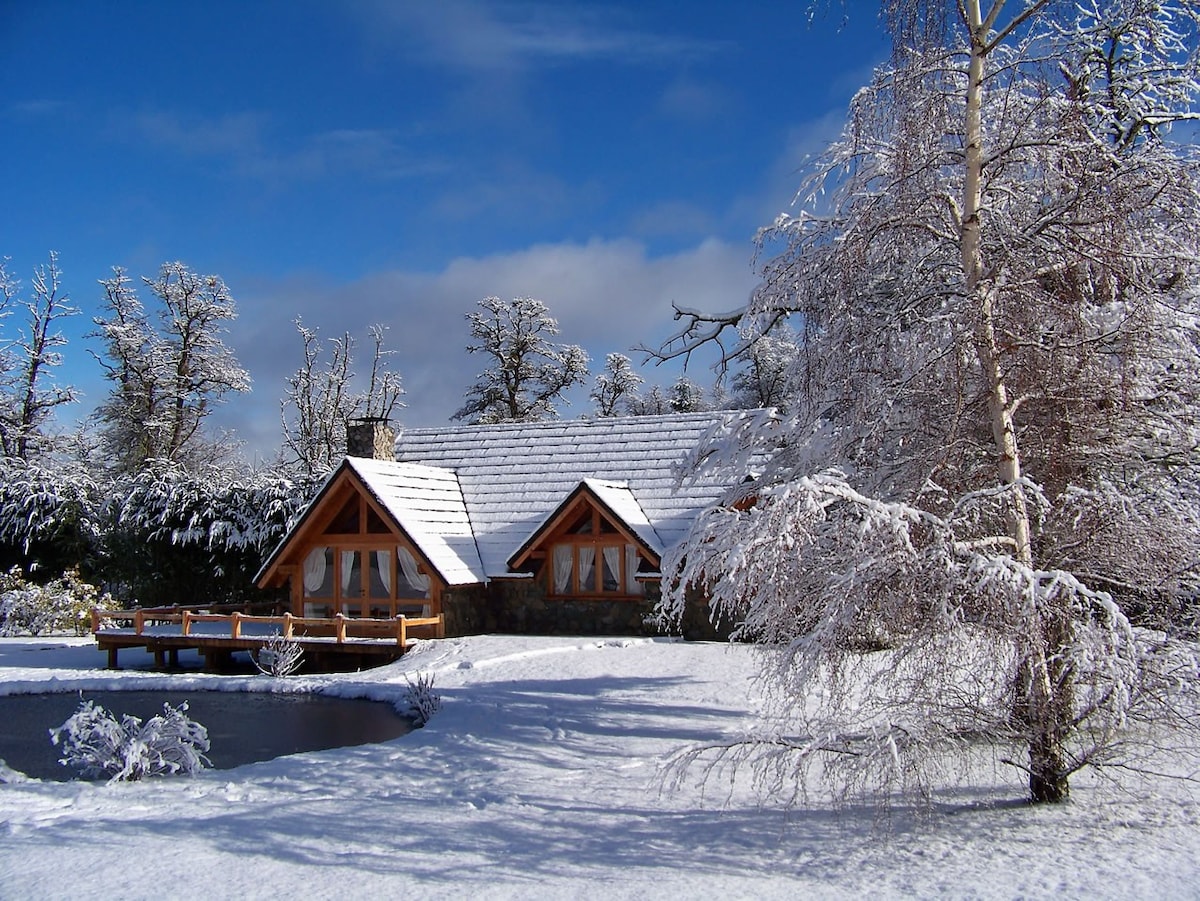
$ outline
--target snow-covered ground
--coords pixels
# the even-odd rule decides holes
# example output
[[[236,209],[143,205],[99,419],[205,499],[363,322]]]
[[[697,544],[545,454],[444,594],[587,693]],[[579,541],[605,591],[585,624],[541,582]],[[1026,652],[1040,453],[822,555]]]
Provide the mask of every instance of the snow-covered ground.
[[[0,898],[532,898],[551,897],[660,898],[941,897],[1195,897],[1200,894],[1200,809],[1187,782],[1144,779],[1121,787],[1079,775],[1069,805],[1028,808],[1015,775],[977,774],[974,787],[941,794],[929,812],[898,806],[884,822],[873,808],[838,809],[817,799],[804,809],[781,810],[738,780],[666,789],[661,766],[678,749],[740,731],[757,705],[749,648],[659,641],[483,636],[423,643],[395,665],[361,673],[286,680],[285,687],[397,701],[406,691],[405,672],[431,672],[445,705],[427,727],[389,743],[297,755],[198,776],[118,784],[28,782],[0,785]],[[264,688],[276,683],[264,678],[107,671],[89,639],[0,639],[0,692],[116,688]]]

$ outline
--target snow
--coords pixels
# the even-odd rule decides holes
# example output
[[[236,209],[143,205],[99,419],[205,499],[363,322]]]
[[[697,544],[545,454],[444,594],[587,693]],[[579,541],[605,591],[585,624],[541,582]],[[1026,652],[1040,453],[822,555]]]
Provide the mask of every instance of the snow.
[[[679,898],[710,894],[730,898],[861,897],[1195,897],[1200,868],[1200,809],[1186,782],[1150,776],[1118,785],[1079,774],[1067,805],[1028,808],[1017,776],[986,769],[972,774],[971,786],[945,791],[927,811],[899,802],[884,819],[875,808],[837,808],[816,791],[806,807],[787,811],[754,794],[745,774],[698,783],[694,773],[673,789],[663,765],[686,746],[736,735],[750,726],[758,701],[753,654],[748,647],[660,640],[481,636],[420,643],[397,664],[357,673],[274,680],[263,677],[100,669],[105,659],[88,638],[0,639],[0,692],[132,688],[314,691],[400,702],[415,674],[431,674],[444,706],[426,727],[392,742],[290,756],[230,770],[120,784],[22,782],[0,785],[0,898],[138,898],[202,894],[214,898],[304,897],[527,898],[564,897]]]

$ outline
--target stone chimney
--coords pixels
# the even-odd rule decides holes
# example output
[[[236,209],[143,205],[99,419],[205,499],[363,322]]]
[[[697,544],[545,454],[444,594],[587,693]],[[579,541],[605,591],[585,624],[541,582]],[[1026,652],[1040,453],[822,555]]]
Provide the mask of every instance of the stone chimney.
[[[347,423],[347,455],[378,460],[395,461],[395,432],[386,418],[378,417],[358,417],[350,419]]]

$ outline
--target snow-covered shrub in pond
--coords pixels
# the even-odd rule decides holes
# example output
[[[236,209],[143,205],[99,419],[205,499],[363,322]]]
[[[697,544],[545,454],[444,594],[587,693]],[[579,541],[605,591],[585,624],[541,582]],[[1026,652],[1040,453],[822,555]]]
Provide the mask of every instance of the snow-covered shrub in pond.
[[[71,631],[78,635],[86,633],[90,627],[90,613],[93,607],[115,610],[116,604],[107,593],[102,594],[97,587],[82,580],[77,571],[71,570],[43,585],[38,585],[26,580],[18,568],[14,568],[0,575],[0,635],[9,636],[28,634],[36,636],[48,632]]]
[[[82,701],[76,712],[61,726],[50,731],[52,743],[62,748],[61,765],[74,767],[85,777],[109,776],[109,782],[137,780],[146,775],[195,774],[209,764],[206,753],[210,748],[206,727],[188,718],[186,701],[177,707],[165,703],[162,712],[143,723],[140,718],[126,714],[118,721],[112,713],[90,701]]]

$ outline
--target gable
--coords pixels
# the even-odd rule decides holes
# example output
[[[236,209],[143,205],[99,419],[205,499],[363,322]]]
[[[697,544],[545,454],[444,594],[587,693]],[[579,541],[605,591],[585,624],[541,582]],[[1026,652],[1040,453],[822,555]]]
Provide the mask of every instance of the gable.
[[[262,587],[279,581],[279,566],[295,552],[299,553],[320,536],[353,535],[393,535],[409,544],[445,585],[475,584],[486,580],[455,474],[429,467],[347,457],[320,489],[291,530],[270,555],[254,579]]]
[[[592,511],[617,534],[636,546],[657,566],[662,556],[661,542],[638,503],[626,485],[586,478],[539,526],[535,531],[508,560],[509,569],[517,569],[524,565],[532,554],[557,533],[570,528],[572,523],[585,514],[590,520]]]

